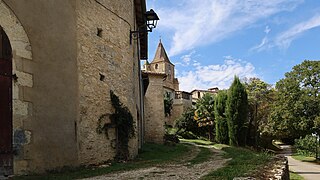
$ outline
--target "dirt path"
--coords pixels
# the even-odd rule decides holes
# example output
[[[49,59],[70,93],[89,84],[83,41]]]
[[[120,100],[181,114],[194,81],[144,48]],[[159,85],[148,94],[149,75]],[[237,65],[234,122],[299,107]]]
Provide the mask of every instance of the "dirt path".
[[[304,162],[296,160],[291,157],[292,151],[292,147],[287,145],[285,145],[280,147],[285,151],[284,155],[288,158],[289,170],[294,172],[305,178],[305,180],[319,180],[320,178],[320,165],[308,162]]]
[[[212,171],[224,166],[227,160],[222,158],[222,150],[217,150],[211,147],[210,149],[214,152],[212,158],[208,161],[198,164],[192,166],[186,162],[189,160],[185,160],[180,164],[169,164],[156,166],[135,170],[123,172],[119,172],[105,175],[96,177],[88,178],[85,180],[98,180],[113,179],[122,180],[126,179],[151,180],[159,180],[157,179],[166,180],[170,180],[183,179],[189,180],[198,179]],[[198,147],[195,148],[199,149]]]

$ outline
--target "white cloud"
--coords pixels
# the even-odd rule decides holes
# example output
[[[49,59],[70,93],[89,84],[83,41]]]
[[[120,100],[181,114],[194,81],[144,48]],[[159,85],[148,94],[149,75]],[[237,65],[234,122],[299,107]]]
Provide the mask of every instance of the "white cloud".
[[[260,51],[264,50],[267,46],[266,46],[269,42],[268,35],[271,30],[269,27],[270,26],[266,26],[264,31],[265,35],[263,39],[262,39],[260,44],[255,46],[250,49],[250,51]]]
[[[266,34],[270,34],[268,33],[272,30],[268,27],[270,26],[266,26],[264,31]]]
[[[172,39],[171,49],[168,51],[171,56],[179,54],[184,51],[192,49],[198,46],[216,42],[229,36],[235,32],[248,27],[259,20],[280,12],[293,10],[303,0],[293,0],[289,1],[285,0],[262,0],[258,1],[246,0],[202,0],[201,3],[197,0],[177,0],[177,3],[181,4],[179,8],[171,7],[164,7],[157,10],[160,17],[159,28],[160,29],[174,32]]]
[[[309,30],[320,26],[320,15],[316,15],[311,18],[310,19],[299,23],[294,26],[286,31],[279,34],[276,38],[274,44],[275,42],[275,45],[281,48],[286,49],[290,46],[291,42],[295,39],[300,35]]]
[[[191,51],[190,53],[182,56],[181,57],[180,59],[182,60],[182,63],[178,63],[184,66],[186,66],[190,65],[191,58],[194,53],[195,55],[195,51]]]
[[[261,41],[261,43],[260,44],[255,46],[250,49],[250,51],[260,51],[264,50],[270,46],[267,46],[269,42],[269,40],[267,36],[265,36]]]
[[[309,30],[320,26],[320,15],[316,15],[311,18],[302,22],[300,22],[287,30],[280,33],[272,39],[270,41],[267,36],[270,31],[266,29],[265,30],[266,35],[265,36],[262,40],[260,44],[251,48],[250,51],[260,51],[276,47],[278,47],[281,49],[286,49],[290,46],[292,41],[299,37],[301,35]]]
[[[180,89],[186,91],[190,91],[194,89],[207,89],[213,87],[217,87],[220,89],[228,89],[231,84],[233,80],[235,75],[239,76],[241,78],[248,77],[246,78],[253,77],[258,77],[254,72],[255,68],[251,63],[237,59],[233,58],[229,56],[225,59],[224,64],[216,64],[205,66],[197,62],[197,65],[192,70],[188,71],[180,72],[178,77],[180,84]]]

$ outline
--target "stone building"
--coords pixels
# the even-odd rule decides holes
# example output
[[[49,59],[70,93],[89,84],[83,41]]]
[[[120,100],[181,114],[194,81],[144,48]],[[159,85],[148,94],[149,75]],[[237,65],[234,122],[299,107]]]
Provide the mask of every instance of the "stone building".
[[[110,122],[108,115],[113,113],[109,91],[112,90],[129,109],[134,119],[136,136],[129,141],[129,152],[132,157],[138,153],[138,147],[142,144],[143,100],[141,86],[140,59],[147,59],[147,34],[142,34],[133,39],[129,36],[131,30],[135,30],[144,25],[144,14],[146,10],[145,0],[120,0],[116,1],[104,0],[0,0],[0,51],[0,175],[13,174],[23,174],[31,172],[42,172],[67,166],[76,166],[84,164],[92,164],[104,162],[114,157],[116,140],[115,129],[109,129],[109,138],[96,132],[98,119],[103,117],[103,122]]]
[[[203,97],[205,95],[203,94],[209,93],[215,95],[217,94],[219,90],[218,87],[214,87],[216,88],[210,88],[207,90],[202,90],[196,89],[191,91],[192,97],[192,104],[195,104],[197,100]]]
[[[174,121],[181,116],[184,110],[192,105],[191,98],[191,94],[183,91],[179,91],[179,83],[177,78],[175,78],[175,70],[174,66],[169,59],[161,40],[160,39],[153,61],[150,63],[146,61],[143,68],[143,72],[144,76],[148,78],[149,82],[147,90],[145,96],[145,133],[145,140],[151,142],[162,143],[165,132],[164,125],[174,125]],[[164,102],[164,97],[167,93],[173,101],[171,116],[165,117]]]

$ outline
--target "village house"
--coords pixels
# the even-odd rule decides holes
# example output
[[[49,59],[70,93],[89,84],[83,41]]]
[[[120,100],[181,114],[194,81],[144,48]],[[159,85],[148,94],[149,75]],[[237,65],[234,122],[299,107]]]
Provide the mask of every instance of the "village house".
[[[34,0],[23,1],[19,0],[0,0],[0,110],[0,175],[23,174],[34,172],[38,173],[67,166],[77,166],[85,164],[97,164],[113,159],[116,153],[115,145],[117,141],[115,128],[109,129],[108,138],[103,134],[97,133],[98,121],[110,122],[109,115],[114,112],[110,98],[110,89],[114,92],[129,110],[133,117],[135,130],[135,136],[129,140],[129,149],[130,157],[137,155],[139,147],[143,144],[143,93],[140,66],[140,59],[147,59],[148,38],[147,33],[139,33],[145,26],[146,0],[135,0],[131,1],[123,0],[114,1],[108,0],[48,0],[44,1]]]
[[[210,88],[207,90],[203,90],[195,89],[191,91],[192,97],[192,104],[194,105],[198,99],[201,99],[204,95],[204,94],[208,93],[214,95],[216,95],[218,93],[219,89],[220,88],[216,87],[214,88]]]

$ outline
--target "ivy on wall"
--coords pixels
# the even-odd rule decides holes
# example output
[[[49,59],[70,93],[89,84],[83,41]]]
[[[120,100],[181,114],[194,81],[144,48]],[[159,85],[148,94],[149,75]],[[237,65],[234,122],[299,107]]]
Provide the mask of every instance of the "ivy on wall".
[[[111,90],[110,89],[110,94],[112,106],[114,107],[114,113],[110,115],[110,118],[111,122],[109,123],[103,123],[102,120],[109,115],[105,114],[104,114],[99,118],[98,123],[97,131],[99,134],[104,132],[108,139],[108,129],[111,128],[115,128],[116,130],[116,138],[117,136],[116,145],[116,154],[115,159],[118,160],[128,160],[129,158],[129,147],[128,145],[130,137],[131,139],[134,135],[134,123],[133,118],[128,108],[121,103],[118,96],[114,94],[115,93]]]

